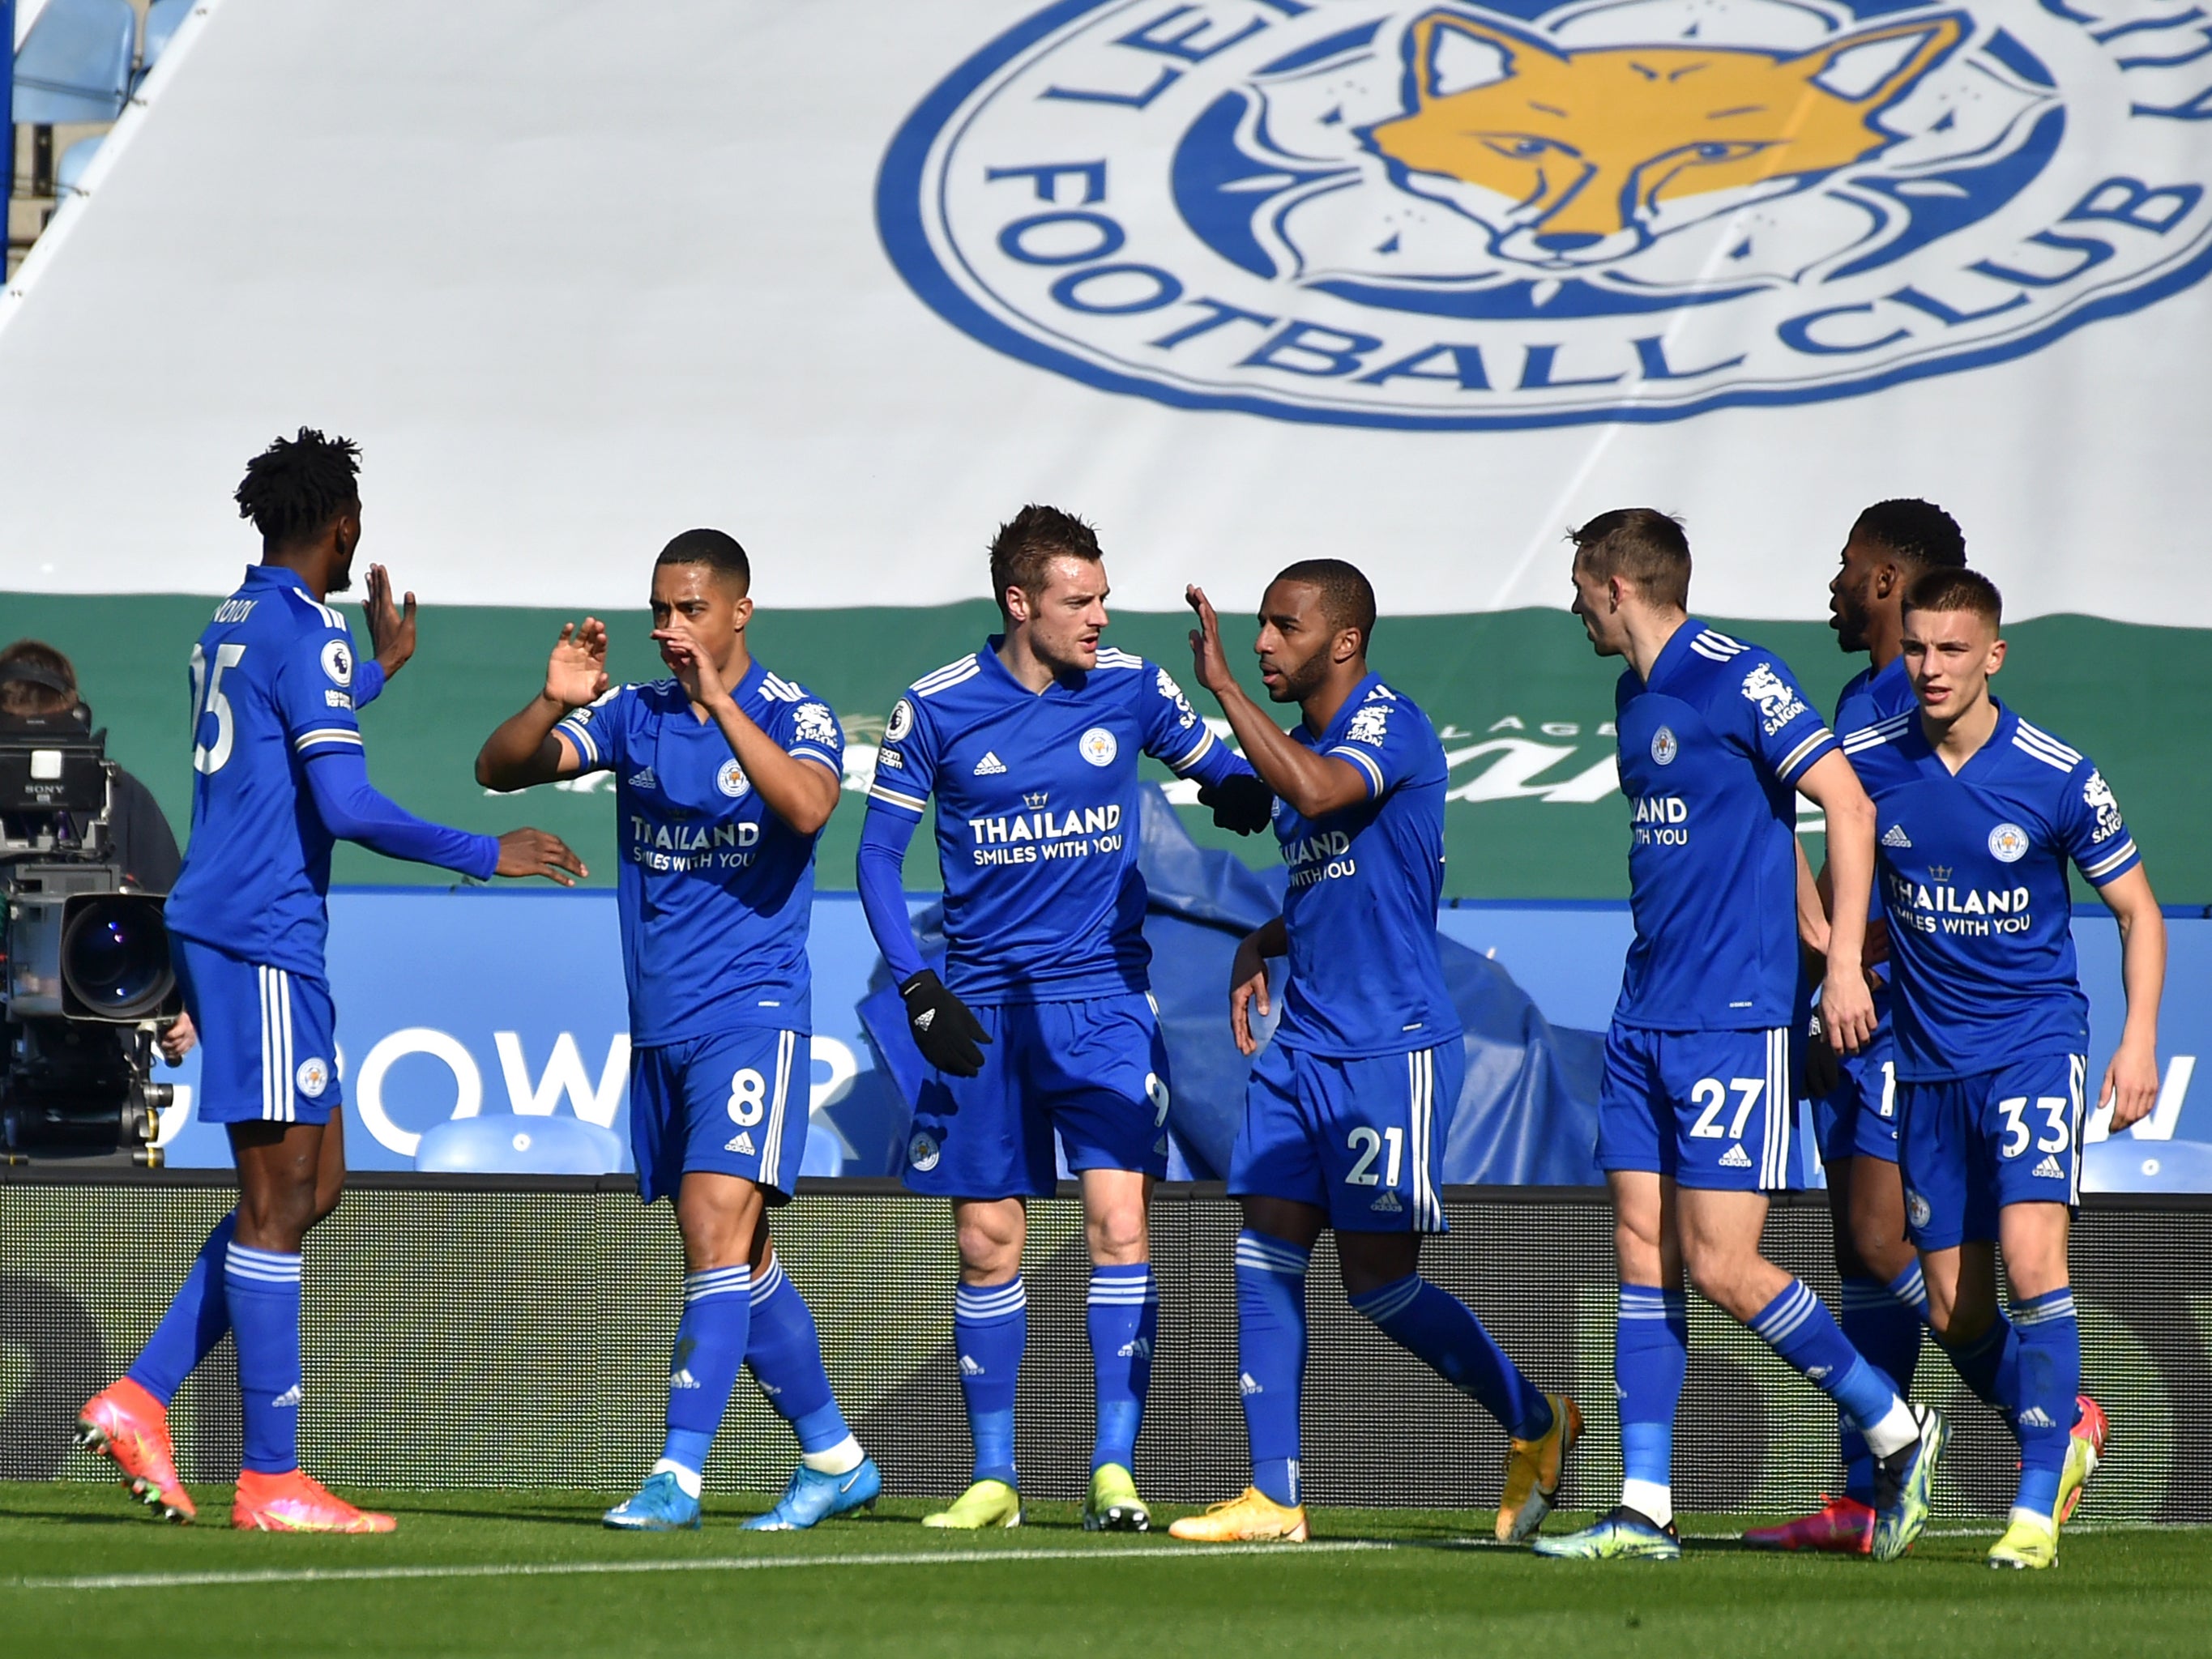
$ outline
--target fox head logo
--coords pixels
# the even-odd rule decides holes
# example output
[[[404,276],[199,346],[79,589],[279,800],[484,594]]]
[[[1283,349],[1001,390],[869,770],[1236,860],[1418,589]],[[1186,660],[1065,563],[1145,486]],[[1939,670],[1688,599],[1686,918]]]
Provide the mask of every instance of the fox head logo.
[[[1794,192],[1898,141],[1878,119],[1969,34],[1968,20],[1955,11],[1876,23],[1796,52],[1686,44],[1564,47],[1500,22],[1441,9],[1418,17],[1404,33],[1408,112],[1365,128],[1362,137],[1413,191],[1442,198],[1490,228],[1495,253],[1522,263],[1565,270],[1605,263],[1629,255],[1673,231],[1759,199]]]

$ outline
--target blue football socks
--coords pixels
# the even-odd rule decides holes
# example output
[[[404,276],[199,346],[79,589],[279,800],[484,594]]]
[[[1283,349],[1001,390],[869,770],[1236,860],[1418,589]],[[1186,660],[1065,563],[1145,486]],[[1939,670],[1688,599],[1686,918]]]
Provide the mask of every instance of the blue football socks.
[[[223,1291],[235,1334],[243,1420],[243,1468],[262,1474],[286,1474],[298,1468],[297,1431],[302,1380],[301,1327],[301,1255],[252,1249],[233,1241],[226,1249]]]
[[[1092,1470],[1111,1463],[1133,1469],[1134,1449],[1149,1385],[1158,1316],[1158,1290],[1148,1263],[1094,1266],[1090,1278],[1086,1319],[1096,1379],[1097,1425]]]
[[[1902,1298],[1893,1287],[1870,1277],[1853,1277],[1842,1279],[1838,1324],[1845,1339],[1898,1395],[1910,1390],[1920,1353],[1924,1329],[1924,1287],[1917,1308]],[[1838,1436],[1846,1473],[1846,1493],[1870,1507],[1875,1502],[1875,1459],[1857,1428],[1846,1419]],[[1917,1264],[1899,1278],[1918,1281]]]
[[[1875,1457],[1885,1457],[1915,1440],[1918,1428],[1896,1389],[1854,1348],[1820,1297],[1801,1281],[1794,1279],[1751,1321],[1749,1328],[1784,1360],[1834,1401],[1845,1420],[1859,1431]]]
[[[1624,1472],[1622,1501],[1662,1527],[1671,1522],[1671,1460],[1675,1417],[1687,1370],[1686,1293],[1653,1286],[1623,1285],[1620,1288],[1616,1337],[1616,1384],[1620,1400]]]
[[[1255,1487],[1277,1504],[1300,1504],[1300,1399],[1307,1350],[1304,1295],[1309,1252],[1289,1243],[1249,1230],[1239,1232],[1235,1249],[1241,1396],[1247,1423]]]
[[[1454,1388],[1476,1400],[1517,1439],[1534,1440],[1550,1429],[1552,1416],[1549,1403],[1496,1344],[1475,1315],[1462,1302],[1415,1273],[1350,1298],[1352,1308],[1371,1321],[1395,1342],[1426,1363]]]
[[[166,1406],[184,1381],[230,1328],[230,1316],[224,1288],[227,1255],[238,1222],[235,1209],[220,1219],[208,1237],[164,1316],[126,1374]]]
[[[2012,1389],[2002,1381],[2016,1365],[2021,1338],[2014,1323],[1998,1310],[1990,1328],[1971,1341],[1957,1347],[1943,1345],[1955,1370],[1974,1395],[2002,1415],[2009,1425],[2013,1419]]]
[[[653,1473],[674,1472],[688,1494],[696,1498],[710,1448],[747,1350],[750,1330],[750,1267],[741,1264],[691,1273],[685,1279],[685,1304],[672,1353],[665,1450]]]
[[[955,1299],[954,1334],[975,1456],[973,1478],[1018,1486],[1014,1452],[1014,1415],[1017,1379],[1026,1341],[1026,1297],[1024,1281],[1018,1277],[1006,1284],[988,1286],[958,1285]]]
[[[2011,1321],[2018,1334],[2016,1363],[2000,1382],[2010,1384],[2011,1421],[2021,1451],[2021,1472],[2014,1514],[2028,1513],[2047,1522],[2053,1518],[2081,1383],[2079,1328],[2070,1288],[2062,1288],[2036,1298],[2014,1301]]]
[[[836,1400],[823,1360],[817,1328],[807,1304],[783,1270],[781,1261],[772,1257],[750,1291],[750,1327],[744,1358],[772,1407],[794,1429],[803,1456],[819,1456],[851,1439],[851,1431]]]

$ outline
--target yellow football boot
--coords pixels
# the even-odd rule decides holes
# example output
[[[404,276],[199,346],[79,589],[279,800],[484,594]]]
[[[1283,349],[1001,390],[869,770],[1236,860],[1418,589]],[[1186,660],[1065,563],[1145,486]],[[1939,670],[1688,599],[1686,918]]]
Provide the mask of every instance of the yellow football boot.
[[[2015,1513],[2004,1535],[1987,1552],[1987,1565],[1993,1569],[2039,1570],[2050,1568],[2056,1563],[2057,1532],[2049,1521]]]
[[[1582,1436],[1582,1415],[1575,1401],[1565,1395],[1547,1395],[1552,1411],[1551,1428],[1534,1440],[1511,1440],[1495,1531],[1498,1540],[1519,1544],[1536,1533],[1556,1505],[1565,1460]]]
[[[1211,1506],[1203,1516],[1179,1519],[1170,1527],[1170,1536],[1190,1541],[1218,1542],[1266,1541],[1306,1542],[1310,1536],[1304,1506],[1285,1506],[1275,1503],[1255,1487],[1249,1487],[1237,1499]]]
[[[976,1480],[946,1510],[924,1516],[921,1524],[928,1528],[969,1530],[1018,1528],[1023,1522],[1023,1510],[1018,1493],[1013,1486],[996,1480]]]

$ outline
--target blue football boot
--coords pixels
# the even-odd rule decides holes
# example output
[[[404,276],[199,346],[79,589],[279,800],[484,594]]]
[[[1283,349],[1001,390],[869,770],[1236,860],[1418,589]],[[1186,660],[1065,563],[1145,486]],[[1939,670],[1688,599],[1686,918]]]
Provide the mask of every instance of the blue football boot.
[[[883,1488],[880,1471],[871,1457],[864,1457],[860,1466],[840,1475],[817,1472],[801,1463],[795,1471],[780,1500],[772,1509],[742,1523],[742,1530],[804,1530],[835,1516],[872,1508]]]
[[[698,1529],[702,1524],[702,1501],[685,1493],[673,1473],[663,1472],[652,1475],[635,1496],[603,1515],[603,1524],[609,1528],[647,1531]]]
[[[1586,1528],[1565,1535],[1535,1537],[1531,1545],[1535,1554],[1555,1559],[1679,1560],[1682,1553],[1679,1532],[1671,1521],[1663,1527],[1636,1510],[1625,1504],[1617,1506]]]

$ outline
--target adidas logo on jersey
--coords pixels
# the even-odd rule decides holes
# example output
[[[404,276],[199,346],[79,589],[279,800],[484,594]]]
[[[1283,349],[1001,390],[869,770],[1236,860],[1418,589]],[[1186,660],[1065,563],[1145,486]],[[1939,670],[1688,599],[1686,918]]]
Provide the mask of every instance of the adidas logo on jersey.
[[[1741,1146],[1739,1144],[1732,1146],[1718,1161],[1720,1166],[1732,1168],[1751,1168],[1751,1160]]]
[[[985,1375],[985,1368],[971,1356],[963,1354],[960,1358],[960,1367],[963,1376],[978,1376]]]
[[[669,1386],[672,1390],[688,1389],[699,1389],[702,1386],[687,1367],[674,1371],[670,1376]]]
[[[628,781],[629,787],[635,789],[648,789],[657,787],[657,779],[653,768],[649,764],[631,775]]]
[[[738,1134],[725,1145],[724,1152],[749,1155],[755,1155],[756,1148],[749,1131],[741,1130]]]
[[[1385,1189],[1370,1204],[1370,1212],[1384,1213],[1401,1213],[1403,1207],[1394,1191]]]
[[[295,1383],[285,1392],[271,1400],[270,1408],[297,1407],[302,1403],[302,1389],[301,1384]]]
[[[2039,1407],[2032,1405],[2027,1410],[2021,1413],[2016,1420],[2019,1427],[2049,1428],[2054,1426],[2053,1419]]]
[[[1909,849],[1914,845],[1901,823],[1892,826],[1881,838],[1881,845],[1896,849]]]
[[[1008,769],[994,752],[987,751],[986,755],[978,761],[973,769],[974,775],[980,776],[1005,775]]]
[[[2032,1173],[2035,1178],[2064,1179],[2067,1173],[2052,1153],[2045,1157]]]

